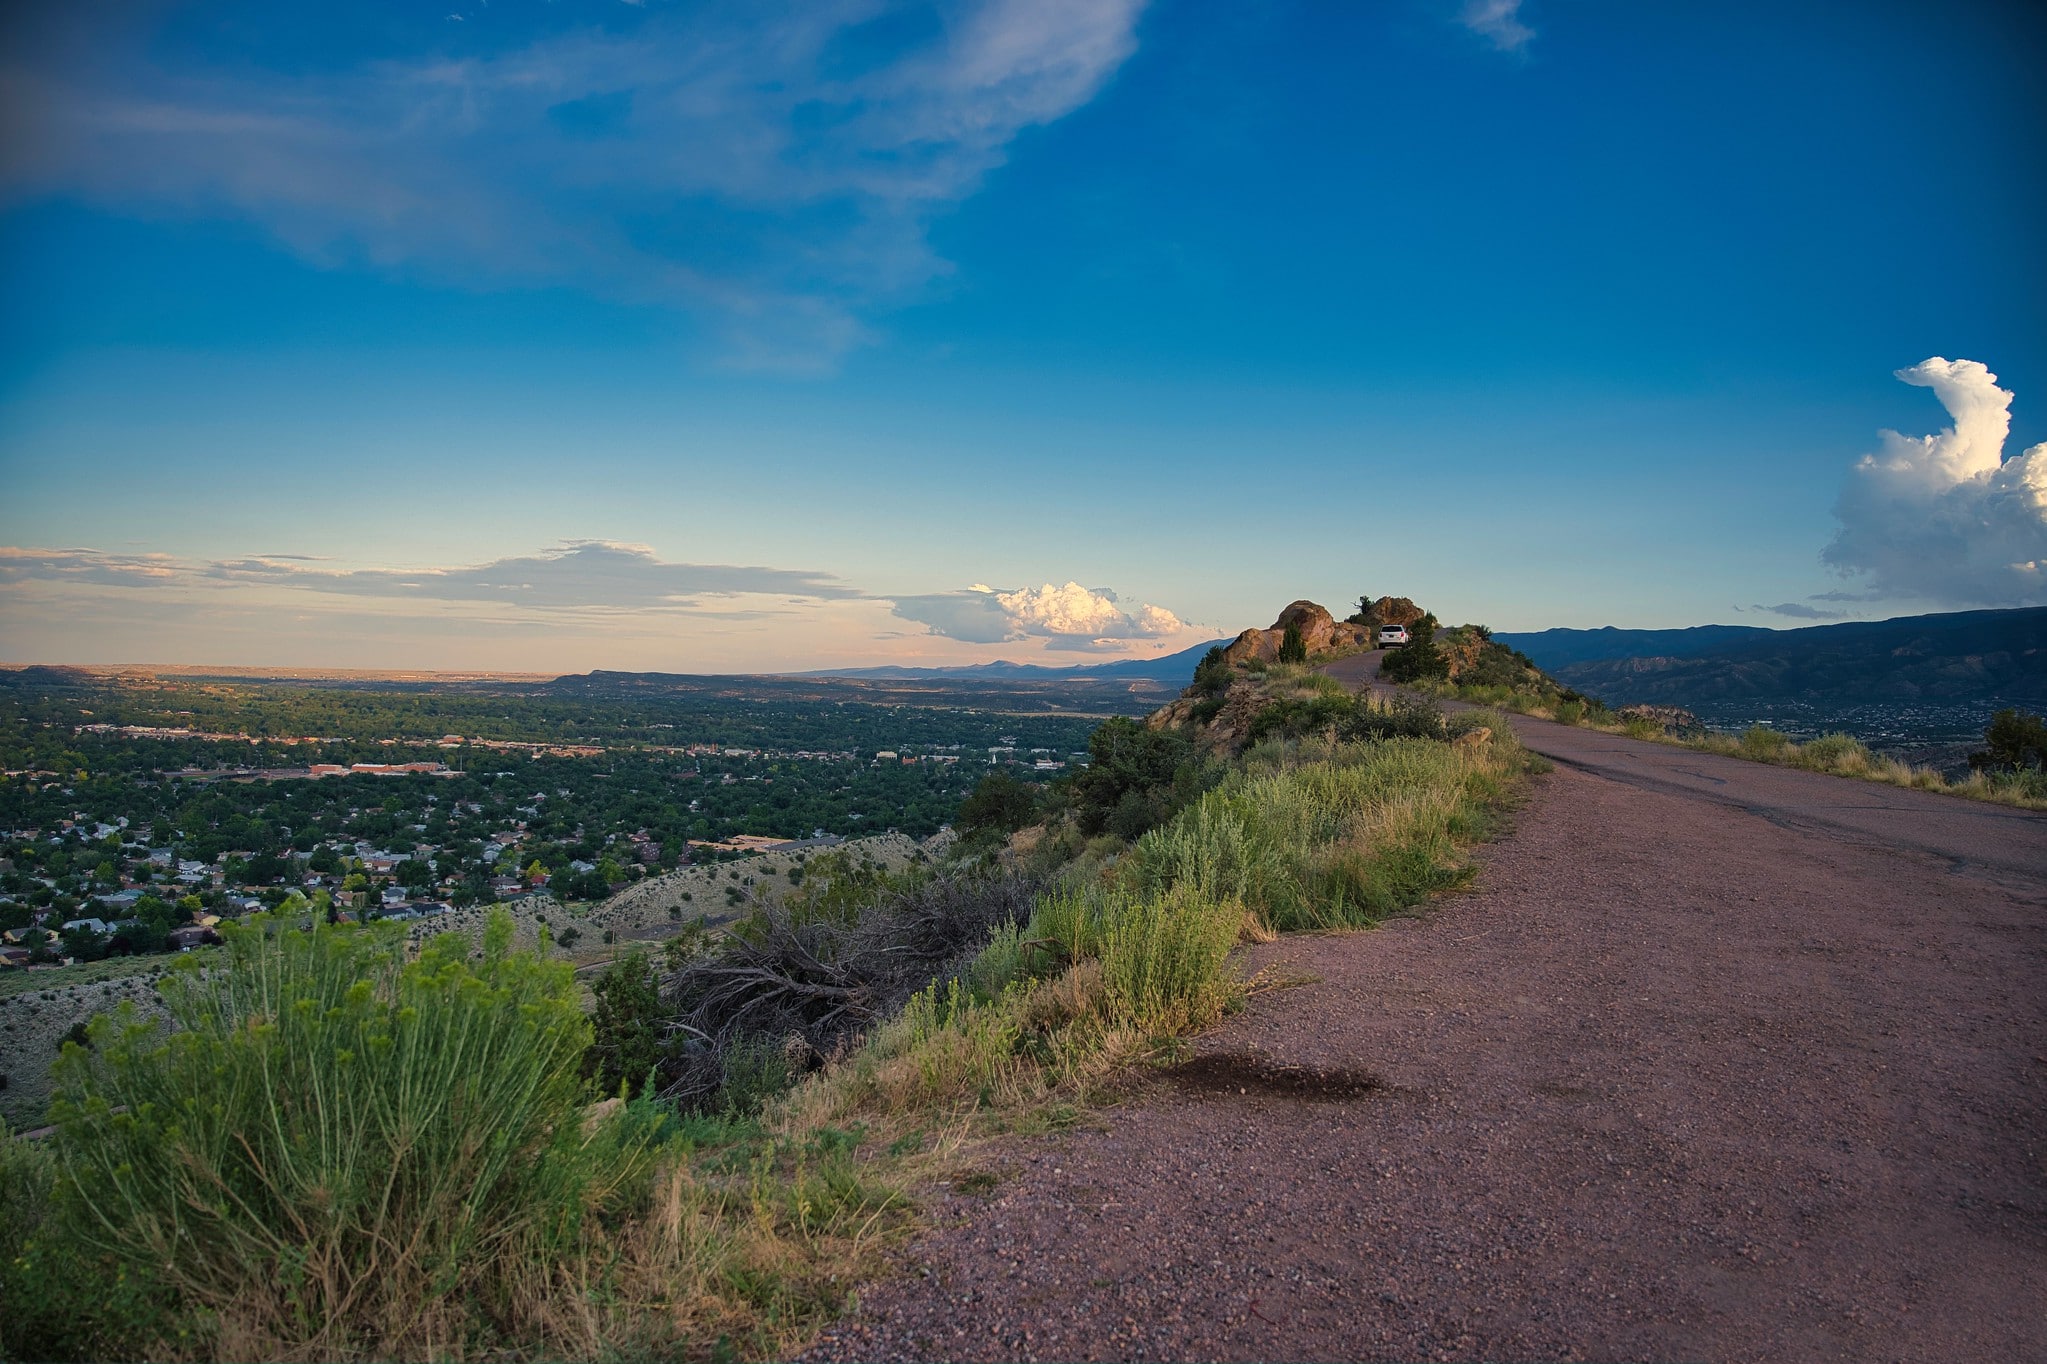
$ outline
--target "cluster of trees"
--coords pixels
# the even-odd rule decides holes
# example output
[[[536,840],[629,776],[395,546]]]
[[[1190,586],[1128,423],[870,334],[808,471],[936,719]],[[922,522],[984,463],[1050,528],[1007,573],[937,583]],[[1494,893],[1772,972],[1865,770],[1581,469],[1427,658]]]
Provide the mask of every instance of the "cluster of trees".
[[[1070,813],[1077,828],[1085,835],[1109,834],[1131,840],[1170,818],[1220,778],[1220,765],[1201,756],[1188,739],[1176,731],[1151,729],[1136,720],[1118,716],[1100,724],[1088,741],[1089,763],[1049,786],[1029,786],[1000,771],[986,775],[960,806],[955,824],[965,836],[997,837],[1064,813]]]
[[[0,827],[51,829],[81,813],[110,823],[117,815],[181,857],[213,864],[226,853],[225,877],[233,885],[265,886],[349,868],[332,845],[366,842],[402,853],[422,844],[438,852],[400,862],[391,875],[395,883],[424,892],[457,866],[481,895],[491,874],[541,869],[564,876],[576,860],[599,865],[567,893],[592,899],[623,879],[636,851],[620,845],[625,835],[646,831],[657,865],[673,866],[686,854],[688,841],[744,834],[789,837],[817,829],[848,836],[894,828],[923,837],[951,820],[973,777],[958,764],[686,758],[628,750],[594,759],[496,755],[505,768],[444,778],[421,776],[205,783],[109,775],[70,785],[14,779],[0,781]],[[75,880],[79,893],[117,886],[119,871],[144,874],[114,839],[88,852],[26,841],[14,851],[18,871]],[[487,860],[485,840],[525,824],[517,862],[501,866]]]
[[[2047,771],[2047,717],[2011,708],[1996,711],[1985,730],[1985,748],[1969,755],[1969,763],[1974,768],[1986,771]]]
[[[516,733],[544,732],[575,708],[578,739],[603,726],[620,744],[592,757],[379,743],[377,728],[436,731],[458,719],[475,720],[482,698],[294,688],[37,688],[0,687],[0,749],[17,775],[0,778],[0,829],[40,831],[0,847],[0,927],[23,927],[34,918],[111,917],[93,898],[136,883],[171,905],[191,892],[145,858],[151,848],[219,868],[222,885],[199,888],[202,907],[217,910],[232,890],[275,903],[316,872],[350,893],[392,886],[467,903],[492,897],[492,876],[547,873],[557,894],[595,900],[638,874],[679,864],[693,839],[875,833],[892,827],[922,837],[951,821],[988,757],[969,742],[1069,753],[1085,742],[1092,721],[1068,716],[997,716],[875,707],[727,701],[723,713],[690,699],[705,724],[656,733],[663,700],[629,704],[498,696],[488,702]],[[443,759],[461,768],[454,777],[360,775],[317,779],[217,780],[177,771],[206,763],[294,766],[332,755],[297,747],[75,733],[83,723],[237,725],[280,733],[335,724],[371,725],[349,741],[380,762]],[[859,756],[833,759],[690,755],[627,741],[628,720],[669,749],[710,731],[783,751],[844,744]],[[907,763],[874,759],[878,739],[910,749],[906,735],[961,744],[960,762]],[[355,843],[409,855],[386,875],[373,874],[355,858]],[[49,836],[72,822],[122,822],[126,832],[103,839]],[[148,950],[147,928],[128,934],[123,950]],[[1036,773],[1018,765],[1012,785],[1033,790]],[[489,850],[507,834],[516,838],[515,854]]]
[[[731,688],[667,691],[627,698],[553,694],[545,689],[480,693],[446,684],[392,684],[375,688],[247,682],[124,682],[118,679],[22,681],[0,689],[0,768],[72,772],[113,767],[134,772],[214,765],[284,765],[314,761],[392,761],[391,740],[461,765],[463,750],[432,750],[432,744],[449,734],[492,741],[634,747],[698,744],[784,750],[875,752],[956,744],[984,751],[1007,737],[1060,752],[1078,751],[1093,721],[1068,715],[1020,715],[994,711],[831,700],[767,699],[731,695]],[[248,736],[261,742],[147,738],[131,739],[73,732],[86,724],[167,728]],[[334,740],[312,748],[271,741],[307,737]],[[489,766],[488,751],[471,759]]]

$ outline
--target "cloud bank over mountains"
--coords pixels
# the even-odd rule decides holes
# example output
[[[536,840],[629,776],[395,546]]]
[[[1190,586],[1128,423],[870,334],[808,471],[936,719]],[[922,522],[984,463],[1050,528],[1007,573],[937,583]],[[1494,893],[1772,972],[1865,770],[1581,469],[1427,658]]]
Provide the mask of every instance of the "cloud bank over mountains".
[[[1859,460],[1847,477],[1835,510],[1840,527],[1821,560],[1844,573],[1865,576],[1873,593],[1895,597],[1920,597],[1950,605],[2015,606],[2047,602],[2047,442],[2005,460],[2013,393],[1997,386],[1996,378],[1982,362],[1934,357],[1895,373],[1906,384],[1930,388],[1954,422],[1936,435],[1910,437],[1888,429],[1880,432],[1880,450]]]
[[[467,635],[503,640],[536,631],[597,651],[629,639],[641,666],[676,666],[675,653],[703,631],[765,630],[781,655],[809,666],[836,654],[930,656],[953,662],[986,661],[990,646],[1010,645],[1006,655],[1077,651],[1118,654],[1182,644],[1187,627],[1172,611],[1148,603],[1126,610],[1113,591],[1073,583],[1000,591],[980,585],[966,591],[919,595],[869,591],[828,573],[767,567],[670,562],[648,546],[605,540],[575,540],[541,551],[472,564],[400,568],[350,567],[298,554],[260,554],[217,560],[82,548],[0,547],[0,634],[13,625],[12,651],[24,649],[33,622],[63,622],[51,639],[104,637],[103,657],[49,655],[45,661],[246,662],[250,659],[151,657],[162,631],[229,616],[279,639],[337,629],[414,638],[426,647]],[[890,626],[891,619],[916,621],[927,628],[914,636]]]
[[[260,555],[228,560],[189,561],[162,554],[117,554],[88,549],[0,548],[0,586],[35,581],[90,586],[143,588],[263,586],[369,599],[443,603],[489,603],[540,611],[693,610],[703,605],[702,597],[767,594],[826,600],[867,598],[867,594],[827,574],[774,568],[664,562],[650,547],[603,540],[578,540],[539,553],[504,558],[479,565],[414,568],[338,568],[298,555]]]
[[[823,368],[867,337],[869,310],[910,297],[948,270],[926,240],[929,221],[974,193],[1020,133],[1084,106],[1133,52],[1142,0],[959,0],[934,8],[885,0],[765,1],[549,11],[552,28],[512,34],[513,12],[482,7],[399,56],[310,69],[292,46],[207,68],[159,60],[148,23],[165,7],[55,9],[29,27],[38,41],[0,59],[0,195],[74,195],[119,209],[253,219],[298,255],[323,264],[365,262],[464,286],[572,286],[628,304],[681,307],[707,319],[726,361],[759,368]]]
[[[1134,612],[1124,609],[1113,590],[1086,588],[1073,580],[1059,587],[1047,582],[1039,587],[1002,591],[978,583],[963,591],[896,598],[894,615],[925,625],[931,633],[966,642],[994,644],[1042,637],[1051,649],[1093,651],[1121,648],[1128,641],[1158,639],[1175,635],[1188,628],[1172,611],[1142,602]]]

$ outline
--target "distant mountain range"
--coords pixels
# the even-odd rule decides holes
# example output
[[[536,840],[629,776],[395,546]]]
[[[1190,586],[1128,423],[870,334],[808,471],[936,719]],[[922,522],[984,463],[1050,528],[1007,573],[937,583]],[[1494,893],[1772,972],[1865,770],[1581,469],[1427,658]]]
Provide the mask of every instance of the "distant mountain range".
[[[1873,703],[2036,704],[2047,699],[2047,607],[1934,614],[1783,630],[1720,625],[1668,631],[1552,630],[1528,634],[1495,634],[1497,640],[1519,649],[1558,680],[1615,704],[1651,703],[1690,706],[1727,701],[1823,701],[1833,706]]]
[[[1058,667],[1002,661],[952,667],[917,667],[887,666],[817,670],[796,676],[857,678],[877,680],[950,679],[981,681],[1000,680],[1035,681],[1114,681],[1143,680],[1183,687],[1191,682],[1199,659],[1212,647],[1229,644],[1228,638],[1198,644],[1175,654],[1149,659],[1126,659],[1103,663]]]
[[[1604,627],[1593,629],[1555,628],[1533,633],[1494,632],[1493,639],[1526,654],[1538,667],[1550,672],[1573,664],[1612,659],[1659,657],[1688,657],[1729,646],[1797,633],[1752,626],[1708,625],[1674,629],[1653,630]]]

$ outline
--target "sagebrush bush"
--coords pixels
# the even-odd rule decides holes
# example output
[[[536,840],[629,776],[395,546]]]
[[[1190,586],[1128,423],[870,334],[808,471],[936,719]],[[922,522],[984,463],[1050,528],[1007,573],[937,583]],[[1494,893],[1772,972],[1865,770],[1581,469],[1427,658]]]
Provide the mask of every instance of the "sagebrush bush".
[[[1149,1034],[1166,1035],[1206,1026],[1219,1017],[1241,990],[1228,971],[1228,955],[1238,940],[1244,920],[1244,907],[1232,900],[1216,901],[1189,889],[1174,889],[1133,898],[1114,907],[1102,936],[1100,963],[1104,996],[1111,1023],[1123,1023]]]
[[[440,935],[407,963],[402,931],[344,926],[280,930],[271,922],[227,930],[225,960],[209,972],[177,971],[162,986],[174,1031],[138,1021],[130,1008],[94,1028],[94,1050],[69,1046],[59,1064],[58,1191],[76,1242],[154,1284],[218,1326],[222,1351],[281,1357],[421,1356],[481,1329],[516,1331],[533,1293],[577,1247],[584,1219],[644,1180],[649,1132],[623,1140],[616,1120],[584,1130],[579,1064],[590,1036],[569,965],[510,950],[512,921],[495,914],[476,960],[462,935]]]
[[[1783,733],[1765,725],[1751,725],[1739,738],[1740,749],[1744,755],[1768,760],[1784,754],[1791,744],[1791,740]]]
[[[1185,811],[1170,824],[1145,835],[1132,849],[1132,859],[1146,885],[1183,887],[1217,900],[1228,899],[1254,904],[1265,899],[1259,875],[1267,850],[1254,841],[1243,820],[1227,799],[1212,794]]]

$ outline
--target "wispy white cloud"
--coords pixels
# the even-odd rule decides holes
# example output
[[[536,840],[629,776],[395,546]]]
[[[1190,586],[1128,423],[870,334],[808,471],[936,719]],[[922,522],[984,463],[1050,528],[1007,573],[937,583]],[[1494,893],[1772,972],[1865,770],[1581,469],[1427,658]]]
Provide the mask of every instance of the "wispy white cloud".
[[[1520,17],[1521,0],[1467,0],[1460,13],[1459,20],[1464,27],[1488,40],[1496,49],[1506,52],[1520,52],[1537,35]]]
[[[1134,611],[1123,608],[1114,592],[1069,581],[1060,587],[1048,582],[1036,588],[1000,590],[977,584],[963,591],[895,597],[893,615],[925,625],[931,633],[966,642],[994,644],[1040,637],[1052,648],[1107,651],[1127,648],[1129,641],[1159,639],[1178,634],[1187,627],[1171,610],[1142,603]]]
[[[40,548],[0,546],[0,586],[37,580],[107,587],[160,587],[188,577],[192,567],[168,555],[107,553],[87,548]]]
[[[1912,438],[1887,429],[1880,433],[1881,450],[1862,458],[1850,471],[1835,508],[1839,529],[1821,559],[1844,573],[1866,575],[1871,591],[1890,597],[1920,597],[1949,604],[2011,606],[2047,601],[2047,443],[2006,460],[2012,393],[1997,386],[1996,377],[1981,362],[1935,357],[1896,373],[1904,383],[1931,388],[1955,424],[1934,435]]]
[[[1747,610],[1764,613],[1780,615],[1790,618],[1816,621],[1840,619],[1847,613],[1817,608],[1801,602],[1785,602],[1774,605],[1753,604]]]
[[[141,42],[98,45],[95,62],[42,62],[25,50],[0,65],[0,186],[12,195],[70,192],[121,208],[246,215],[309,260],[400,267],[465,285],[570,284],[622,302],[683,307],[708,319],[734,362],[797,368],[824,366],[869,335],[872,309],[910,296],[946,271],[925,237],[930,218],[973,193],[1023,129],[1057,120],[1089,101],[1132,52],[1142,0],[953,0],[933,10],[882,0],[755,3],[612,11],[624,19],[487,56],[386,61],[331,73],[168,70],[141,55]]]
[[[987,588],[919,596],[871,592],[823,571],[669,561],[646,545],[585,539],[480,563],[357,568],[294,554],[208,559],[84,548],[0,547],[0,656],[17,661],[182,662],[581,670],[593,667],[633,667],[680,671],[788,671],[842,663],[964,664],[1008,657],[1070,652],[1116,653],[1185,646],[1191,628],[1164,607],[1120,604],[1114,592],[1071,583],[1001,591]]]
[[[551,550],[478,564],[397,569],[315,567],[303,556],[259,556],[228,560],[183,560],[161,554],[123,555],[90,550],[0,547],[0,585],[39,582],[157,590],[232,586],[276,588],[373,600],[425,603],[482,603],[531,612],[689,612],[704,608],[704,598],[789,593],[808,600],[860,599],[868,595],[828,574],[772,568],[666,562],[646,546],[599,540],[571,541]],[[714,610],[729,618],[732,609],[722,602]]]

